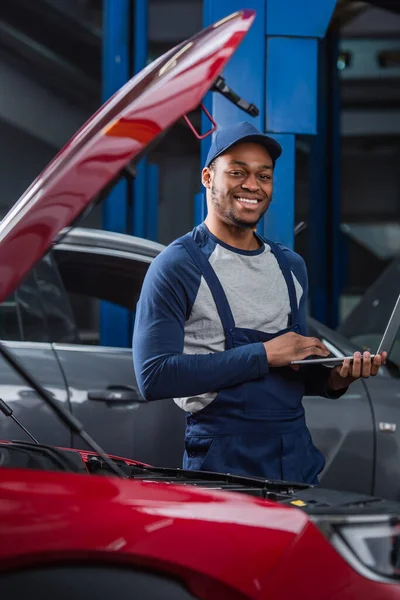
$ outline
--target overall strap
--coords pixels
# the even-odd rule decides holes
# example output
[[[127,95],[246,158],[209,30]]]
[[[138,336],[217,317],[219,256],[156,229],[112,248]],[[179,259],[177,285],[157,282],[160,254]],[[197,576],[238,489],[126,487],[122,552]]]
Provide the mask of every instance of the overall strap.
[[[297,296],[290,264],[284,252],[278,244],[259,236],[265,243],[269,245],[278,263],[284,277],[287,286],[289,297],[291,312],[291,325],[299,324],[299,311],[297,299]]]
[[[219,280],[209,261],[205,255],[194,240],[191,234],[187,234],[180,239],[180,240],[200,271],[208,285],[216,305],[217,310],[223,327],[225,331],[229,331],[230,329],[235,327],[235,323],[227,297]]]

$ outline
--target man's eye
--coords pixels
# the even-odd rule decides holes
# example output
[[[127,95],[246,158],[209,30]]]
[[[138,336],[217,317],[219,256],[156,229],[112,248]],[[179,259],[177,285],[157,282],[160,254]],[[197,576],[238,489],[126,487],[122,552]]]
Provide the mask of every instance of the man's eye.
[[[271,176],[269,175],[260,175],[260,179],[264,181],[267,181],[271,179]]]
[[[238,171],[231,171],[230,174],[234,176],[242,176],[243,174],[242,172]]]

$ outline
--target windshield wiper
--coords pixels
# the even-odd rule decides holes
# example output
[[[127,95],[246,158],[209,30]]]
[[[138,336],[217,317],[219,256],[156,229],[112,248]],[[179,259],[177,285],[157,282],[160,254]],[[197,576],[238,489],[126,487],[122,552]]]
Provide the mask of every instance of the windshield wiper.
[[[72,415],[60,404],[52,397],[49,393],[5,346],[1,340],[0,345],[0,354],[5,360],[24,380],[30,387],[36,391],[43,400],[56,414],[61,421],[77,435],[95,452],[101,457],[111,470],[115,474],[120,477],[126,477],[123,471],[108,457],[106,453],[89,434],[85,429],[82,423]]]

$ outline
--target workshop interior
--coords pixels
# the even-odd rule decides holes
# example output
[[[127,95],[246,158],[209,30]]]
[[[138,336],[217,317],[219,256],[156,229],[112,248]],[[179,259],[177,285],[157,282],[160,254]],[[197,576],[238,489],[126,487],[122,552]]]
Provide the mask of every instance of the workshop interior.
[[[105,599],[118,592],[119,598],[233,600],[273,598],[374,600],[400,597],[400,0],[19,0],[0,0],[0,404],[0,597],[7,599],[55,593],[61,598]],[[137,384],[131,355],[137,304],[149,266],[174,241],[201,224],[208,214],[201,172],[217,130],[245,120],[281,144],[283,152],[275,166],[273,200],[256,228],[260,235],[295,251],[304,259],[308,274],[307,318],[309,334],[321,340],[338,363],[358,351],[376,353],[391,326],[387,360],[376,377],[358,378],[341,398],[305,394],[303,402],[311,438],[326,460],[318,484],[182,468],[187,417],[172,399],[146,401]]]
[[[259,16],[251,34],[255,42],[240,51],[241,65],[228,67],[230,87],[260,108],[260,114],[251,121],[265,131],[282,135],[288,149],[282,169],[291,168],[291,176],[283,179],[282,198],[270,232],[302,253],[310,273],[310,315],[336,329],[374,281],[399,254],[399,192],[398,188],[399,20],[397,0],[378,0],[371,2],[342,1],[306,3],[301,8],[301,25],[295,1],[275,9],[275,2],[252,2]],[[5,0],[2,4],[1,36],[3,91],[1,123],[3,154],[1,211],[3,215],[48,162],[99,106],[140,69],[208,24],[241,6],[223,2],[149,0],[141,2],[59,1],[39,1]],[[210,141],[199,143],[183,120],[170,131],[140,167],[141,179],[130,192],[118,190],[118,200],[127,212],[101,204],[86,218],[84,226],[125,233],[167,244],[202,220],[199,174],[202,154]],[[113,311],[113,328],[108,327],[107,309],[92,301],[74,298],[79,326],[86,341],[121,346],[130,343],[122,314],[120,327]],[[246,119],[220,97],[211,101],[214,114],[221,125],[232,117]],[[271,48],[265,48],[265,40],[258,34],[266,19]],[[289,34],[287,50],[275,45]],[[200,128],[200,109],[192,115],[192,121]],[[304,222],[304,226],[293,240],[294,225]],[[174,174],[177,167],[181,175],[178,191]],[[174,219],[165,218],[173,210]]]

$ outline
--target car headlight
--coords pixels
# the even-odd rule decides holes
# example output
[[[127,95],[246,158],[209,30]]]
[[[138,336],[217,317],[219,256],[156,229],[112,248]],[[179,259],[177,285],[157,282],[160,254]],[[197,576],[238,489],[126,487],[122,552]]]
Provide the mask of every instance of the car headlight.
[[[399,582],[400,578],[400,517],[387,515],[349,516],[335,516],[313,518],[314,522],[345,560],[358,572],[365,577],[376,581]]]

